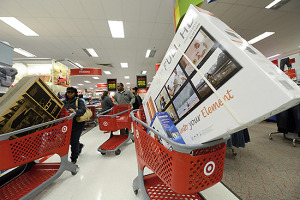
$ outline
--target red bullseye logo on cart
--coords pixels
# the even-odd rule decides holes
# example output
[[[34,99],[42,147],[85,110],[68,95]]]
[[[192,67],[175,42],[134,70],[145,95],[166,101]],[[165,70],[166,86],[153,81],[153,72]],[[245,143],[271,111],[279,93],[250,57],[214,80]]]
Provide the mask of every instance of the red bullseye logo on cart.
[[[207,163],[204,168],[204,174],[207,176],[211,175],[214,171],[215,169],[215,163],[212,161],[211,161]]]
[[[62,128],[62,132],[64,132],[64,134],[67,130],[67,126],[63,126]]]
[[[104,121],[103,124],[103,126],[108,126],[108,122]]]

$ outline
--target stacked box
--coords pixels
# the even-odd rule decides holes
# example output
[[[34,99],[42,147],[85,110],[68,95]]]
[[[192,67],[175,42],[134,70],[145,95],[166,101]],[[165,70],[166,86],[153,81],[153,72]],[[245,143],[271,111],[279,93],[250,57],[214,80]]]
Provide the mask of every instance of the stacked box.
[[[291,107],[299,103],[300,99],[300,89],[296,84],[262,54],[233,30],[211,13],[191,5],[184,18],[154,78],[146,96],[143,101],[147,121],[149,125],[155,113],[164,111],[169,114],[180,133],[186,144],[199,144],[220,138],[250,126]]]
[[[24,77],[13,87],[3,96],[0,99],[0,134],[2,134],[28,127],[45,122],[53,120],[57,118],[63,106],[63,104],[60,100],[54,93],[40,78],[36,77]],[[28,133],[22,133],[27,135]],[[44,129],[48,127],[43,127]]]

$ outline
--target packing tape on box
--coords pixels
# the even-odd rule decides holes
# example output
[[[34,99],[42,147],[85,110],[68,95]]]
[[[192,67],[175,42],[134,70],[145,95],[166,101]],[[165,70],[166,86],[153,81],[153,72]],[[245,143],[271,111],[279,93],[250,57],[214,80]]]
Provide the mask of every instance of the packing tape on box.
[[[188,61],[191,65],[197,72],[206,83],[211,89],[214,93],[222,102],[230,113],[239,124],[242,125],[244,124],[240,118],[237,114],[232,108],[222,97],[217,91],[214,87],[206,78],[194,64],[179,47],[179,45],[175,45],[177,49]]]

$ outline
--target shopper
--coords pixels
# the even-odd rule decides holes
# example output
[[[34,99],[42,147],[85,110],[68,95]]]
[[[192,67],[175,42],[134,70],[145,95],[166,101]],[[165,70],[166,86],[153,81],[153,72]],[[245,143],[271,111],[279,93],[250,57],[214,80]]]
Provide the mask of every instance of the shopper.
[[[117,86],[117,91],[114,97],[116,105],[117,104],[128,104],[132,107],[135,101],[135,98],[131,91],[127,90],[124,89],[124,87],[123,83],[118,83]],[[121,135],[124,135],[129,133],[128,129],[121,129],[120,132]]]
[[[73,120],[72,128],[70,146],[71,144],[71,162],[75,164],[77,161],[78,157],[81,152],[84,145],[79,142],[80,137],[84,126],[84,122],[77,122],[75,118],[81,116],[85,113],[86,109],[83,99],[79,99],[77,89],[73,87],[68,87],[66,91],[66,98],[63,102],[64,104],[64,108],[65,108],[70,112],[76,112],[76,114]],[[78,101],[78,108],[76,108],[76,101]]]
[[[139,108],[142,104],[142,100],[140,96],[138,94],[138,88],[136,87],[135,86],[132,90],[132,92],[135,97],[135,102],[133,104],[133,109],[139,109]]]
[[[117,90],[118,90],[115,95],[114,97],[115,101],[115,103],[120,104],[129,104],[131,107],[135,101],[135,98],[132,92],[128,90],[125,90],[124,87],[123,83],[118,83],[117,86]]]
[[[110,109],[114,106],[114,104],[112,100],[109,96],[109,95],[108,91],[104,91],[101,97],[102,100],[101,103],[102,110],[100,111],[102,112],[106,111]]]

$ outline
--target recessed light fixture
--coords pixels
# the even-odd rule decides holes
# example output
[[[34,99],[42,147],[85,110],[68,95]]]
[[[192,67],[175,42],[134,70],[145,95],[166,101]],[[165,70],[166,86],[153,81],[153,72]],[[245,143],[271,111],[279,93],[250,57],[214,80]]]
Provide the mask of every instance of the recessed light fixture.
[[[92,82],[85,80],[87,81],[83,81],[86,83],[90,83]]]
[[[40,36],[24,24],[14,17],[0,17],[0,21],[1,20],[13,28],[20,32],[26,36]]]
[[[111,74],[111,72],[109,71],[104,71],[104,73],[108,75],[109,74]]]
[[[81,68],[85,68],[83,66],[78,63],[74,63]]]
[[[146,74],[148,72],[146,71],[142,71],[142,74]]]
[[[265,39],[265,38],[270,36],[274,34],[276,32],[266,32],[254,38],[249,41],[248,42],[248,43],[253,44],[263,39]]]
[[[267,9],[269,9],[274,6],[282,0],[274,0],[274,1],[270,3],[270,4],[265,7]]]
[[[128,63],[120,63],[122,68],[128,68]]]
[[[282,54],[277,54],[269,57],[266,58],[268,59],[279,56],[280,55]]]
[[[90,87],[89,89],[95,89],[91,87]]]
[[[127,76],[124,76],[125,79],[129,79],[131,77]]]
[[[101,79],[98,77],[91,77],[94,79]]]
[[[131,83],[129,82],[126,83],[127,85]]]
[[[18,53],[27,57],[37,57],[35,55],[28,52],[20,48],[14,48],[14,51]]]
[[[151,50],[149,48],[146,52],[146,53],[145,57],[148,58],[150,54]]]
[[[93,48],[85,48],[87,49],[82,49],[91,57],[100,57],[98,55]]]
[[[85,84],[79,84],[81,83],[77,84],[81,86]]]
[[[124,32],[123,21],[108,21],[109,26],[111,33],[111,34],[113,38],[123,38],[125,37]]]

